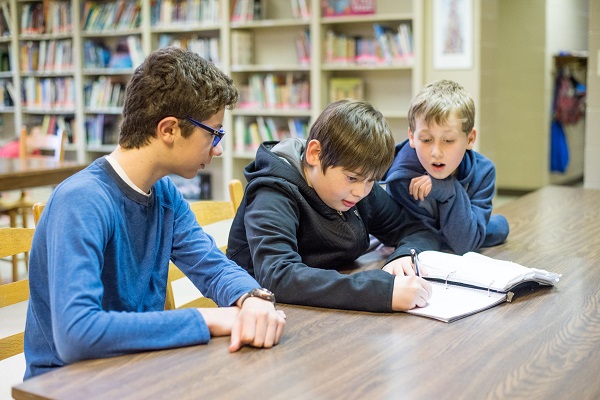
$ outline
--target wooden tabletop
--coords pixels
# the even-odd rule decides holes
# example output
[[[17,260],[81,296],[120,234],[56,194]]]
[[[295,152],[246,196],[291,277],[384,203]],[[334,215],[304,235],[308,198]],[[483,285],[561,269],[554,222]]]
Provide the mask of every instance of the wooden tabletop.
[[[55,185],[77,172],[85,168],[88,165],[72,161],[66,161],[58,162],[50,158],[29,158],[25,159],[17,158],[0,158],[0,191],[12,190],[40,186]]]
[[[519,290],[512,301],[449,324],[403,313],[370,313],[285,305],[279,305],[287,314],[286,330],[280,344],[269,350],[245,348],[236,353],[228,353],[228,338],[216,338],[206,345],[80,362],[29,380],[12,389],[15,399],[129,399],[254,398],[277,399],[376,399],[399,398],[416,399],[555,398],[600,399],[600,294],[599,219],[600,191],[549,187],[507,204],[497,210],[509,219],[511,233],[506,244],[485,250],[484,254],[564,274],[555,287]],[[380,265],[375,255],[361,265]]]

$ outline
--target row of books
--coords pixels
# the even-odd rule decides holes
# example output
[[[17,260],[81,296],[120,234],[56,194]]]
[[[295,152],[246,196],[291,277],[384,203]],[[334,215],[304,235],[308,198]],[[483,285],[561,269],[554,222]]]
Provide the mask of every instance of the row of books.
[[[156,27],[186,24],[197,25],[201,23],[206,23],[217,24],[220,20],[219,0],[154,0],[151,6],[151,26]]]
[[[310,109],[310,85],[307,74],[288,72],[284,73],[253,74],[248,77],[248,84],[239,85],[240,98],[238,107],[242,109]]]
[[[100,114],[92,116],[86,116],[84,123],[86,142],[89,146],[99,146],[107,144],[116,144],[118,141],[118,121],[117,116],[106,114]]]
[[[92,109],[116,107],[122,107],[124,102],[124,97],[126,84],[121,82],[114,82],[112,77],[102,76],[95,80],[88,79],[84,83],[84,104],[86,108]]]
[[[49,40],[20,42],[19,48],[20,50],[20,63],[21,71],[26,72],[30,72],[69,71],[73,69],[73,64],[72,39],[62,39],[60,40]]]
[[[83,30],[87,32],[103,32],[133,29],[139,28],[141,19],[141,11],[140,2],[133,0],[118,0],[116,1],[101,2],[91,1],[86,1],[84,5],[82,14]]]
[[[131,35],[118,39],[115,49],[111,48],[103,41],[95,40],[85,40],[83,44],[83,62],[84,68],[131,68],[135,67],[143,62],[145,56],[143,52],[140,37],[136,35]]]
[[[290,0],[291,4],[292,12],[292,16],[295,18],[310,18],[311,14],[310,0]]]
[[[22,98],[22,104],[27,107],[50,110],[54,109],[59,110],[69,110],[75,108],[75,88],[74,79],[69,77],[49,78],[26,77],[23,79]]]
[[[41,125],[39,121],[34,123],[38,128],[41,134],[56,135],[64,131],[67,135],[68,143],[75,143],[75,139],[74,128],[75,124],[74,122],[75,118],[71,116],[53,115],[47,114],[42,117]],[[29,126],[33,123],[28,123]]]
[[[412,36],[410,25],[407,23],[401,23],[395,31],[388,27],[384,27],[379,24],[373,24],[374,33],[374,37],[352,36],[337,33],[331,29],[326,32],[324,61],[327,63],[340,64],[358,64],[362,65],[377,64],[389,64],[412,65],[414,57],[413,53]]]
[[[266,18],[265,1],[261,0],[235,0],[235,1],[232,7],[231,21],[245,21],[260,20]]]
[[[374,32],[384,58],[387,63],[399,62],[413,65],[413,40],[411,27],[409,23],[403,22],[395,30],[378,24],[373,25]]]
[[[371,14],[375,13],[376,5],[376,0],[321,0],[322,16],[327,17],[339,16],[354,15]]]
[[[254,58],[254,39],[252,31],[238,30],[234,30],[231,34],[231,56],[232,64],[237,66],[253,64]],[[310,46],[310,31],[306,29],[299,32],[296,36],[295,41],[295,45],[297,57],[297,62],[302,65],[306,65],[310,64],[311,55]]]
[[[47,33],[54,34],[71,32],[73,27],[71,6],[70,2],[52,1],[35,3],[23,3],[21,10],[21,34],[40,34]],[[5,14],[8,15],[8,7]]]
[[[255,118],[236,116],[234,124],[235,139],[234,148],[236,153],[255,152],[263,141],[280,141],[292,137],[307,139],[308,135],[308,118],[280,118],[264,117],[260,116]]]
[[[217,65],[221,65],[220,46],[220,39],[217,37],[202,37],[195,35],[191,37],[183,37],[170,34],[160,34],[158,42],[159,48],[170,46],[176,46],[196,53]]]

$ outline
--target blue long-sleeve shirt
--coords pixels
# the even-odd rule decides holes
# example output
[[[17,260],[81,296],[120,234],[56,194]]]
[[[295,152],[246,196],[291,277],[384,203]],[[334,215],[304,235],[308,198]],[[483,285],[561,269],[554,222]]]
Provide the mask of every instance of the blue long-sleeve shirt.
[[[414,216],[421,220],[425,225],[438,234],[444,247],[449,247],[454,253],[461,254],[477,250],[484,244],[492,211],[492,201],[495,191],[495,167],[491,161],[475,151],[467,150],[458,168],[456,176],[450,176],[442,180],[431,177],[432,188],[429,194],[423,201],[415,199],[409,192],[409,185],[413,178],[424,175],[426,171],[419,161],[415,150],[408,145],[408,139],[396,146],[396,156],[384,179],[388,193],[408,210]],[[505,217],[499,217],[494,225],[494,240],[501,242],[508,236],[509,227]]]
[[[161,179],[154,185],[150,196],[143,195],[126,184],[113,169],[106,159],[102,158],[58,186],[48,200],[34,236],[29,265],[30,297],[25,333],[26,379],[58,367],[81,360],[114,356],[141,351],[185,346],[209,342],[210,334],[207,326],[197,309],[164,310],[169,260],[173,261],[191,280],[200,291],[220,305],[231,305],[244,293],[260,285],[242,269],[229,259],[216,247],[214,240],[201,229],[187,203],[168,178]]]

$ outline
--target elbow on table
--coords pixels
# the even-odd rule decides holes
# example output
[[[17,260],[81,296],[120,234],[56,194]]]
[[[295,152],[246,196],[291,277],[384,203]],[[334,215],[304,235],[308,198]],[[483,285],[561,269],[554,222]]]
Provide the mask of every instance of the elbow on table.
[[[55,335],[55,340],[56,350],[60,359],[69,364],[88,359],[103,357],[98,351],[98,337],[93,337],[89,332],[85,334],[85,329],[71,328]]]

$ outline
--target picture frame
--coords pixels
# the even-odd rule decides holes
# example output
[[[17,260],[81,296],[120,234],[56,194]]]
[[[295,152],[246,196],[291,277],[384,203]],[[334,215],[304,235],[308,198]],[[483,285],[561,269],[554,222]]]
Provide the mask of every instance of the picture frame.
[[[437,70],[456,70],[469,69],[473,67],[473,7],[472,0],[434,0],[433,7],[434,32],[433,35],[433,67]]]

